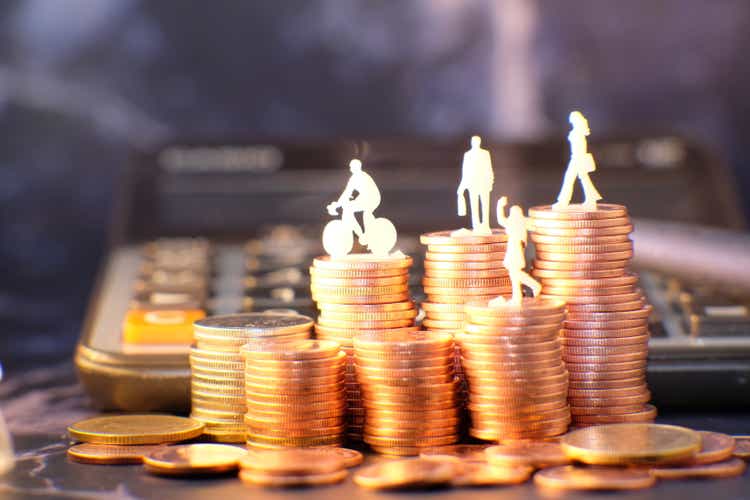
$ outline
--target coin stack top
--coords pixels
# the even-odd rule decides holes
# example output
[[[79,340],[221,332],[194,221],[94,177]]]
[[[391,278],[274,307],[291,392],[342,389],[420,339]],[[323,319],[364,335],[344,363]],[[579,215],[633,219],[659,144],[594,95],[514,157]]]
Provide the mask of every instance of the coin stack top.
[[[656,414],[656,409],[648,403],[650,396],[645,377],[649,335],[648,320],[651,310],[637,284],[637,277],[627,271],[634,251],[629,236],[633,228],[625,206],[611,204],[598,204],[596,210],[586,211],[576,204],[560,210],[545,206],[530,208],[529,213],[534,229],[531,238],[537,249],[532,273],[543,285],[542,297],[561,299],[567,303],[567,314],[561,336],[563,358],[570,374],[569,399],[573,421],[577,426],[623,422],[651,422]]]
[[[248,446],[263,449],[308,447],[313,446],[337,446],[342,444],[345,428],[345,355],[335,341],[305,340],[287,343],[276,343],[257,339],[243,346],[241,352],[245,359],[245,391],[247,411],[244,418]]]
[[[471,436],[487,440],[512,439],[541,439],[565,433],[570,422],[570,410],[567,403],[568,374],[562,359],[558,337],[564,317],[564,301],[524,298],[521,304],[506,303],[497,305],[484,301],[469,302],[465,306],[466,321],[463,331],[456,337],[461,346],[462,361],[469,388],[468,408],[471,414]]]
[[[458,439],[459,408],[456,395],[457,385],[455,376],[454,343],[452,335],[448,333],[419,331],[415,332],[375,332],[358,334],[354,339],[354,347],[357,379],[360,383],[365,411],[364,440],[376,452],[392,455],[418,455],[421,449],[455,443]]]
[[[194,345],[190,352],[192,417],[204,423],[206,436],[220,442],[245,442],[245,427],[243,419],[246,412],[245,389],[245,363],[240,351],[241,346],[254,339],[261,339],[276,343],[297,341],[309,338],[313,321],[310,317],[293,314],[281,315],[271,315],[259,313],[250,313],[208,317],[194,323]]]
[[[320,312],[315,328],[317,338],[337,341],[347,356],[346,377],[348,425],[346,434],[351,440],[361,441],[364,428],[364,408],[361,392],[356,379],[353,360],[353,335],[362,332],[407,332],[416,331],[415,320],[417,313],[415,306],[410,297],[408,285],[409,269],[413,261],[409,256],[398,255],[382,258],[367,254],[354,254],[342,258],[320,257],[315,259],[310,270],[312,295]]]

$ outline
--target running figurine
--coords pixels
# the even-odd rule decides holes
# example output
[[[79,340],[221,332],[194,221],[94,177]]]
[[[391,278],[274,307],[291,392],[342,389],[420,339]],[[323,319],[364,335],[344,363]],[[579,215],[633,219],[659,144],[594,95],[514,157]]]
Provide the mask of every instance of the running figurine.
[[[490,223],[490,197],[494,181],[494,175],[489,151],[481,147],[481,138],[474,135],[471,139],[471,149],[464,154],[462,166],[462,177],[457,192],[458,216],[466,216],[466,203],[465,194],[467,190],[470,199],[472,227],[473,233],[485,235],[491,234]],[[481,205],[481,219],[480,216],[480,203]]]
[[[333,216],[337,216],[339,207],[342,211],[341,219],[331,221],[325,226],[322,237],[324,250],[332,257],[342,257],[348,255],[353,247],[353,239],[352,232],[357,235],[359,243],[367,247],[370,252],[380,257],[386,257],[396,244],[397,232],[391,221],[385,218],[375,218],[374,213],[381,201],[381,194],[375,182],[370,175],[363,171],[361,161],[353,158],[349,164],[351,176],[344,190],[338,200],[331,203],[327,206],[328,213]],[[362,228],[355,217],[356,212],[362,212],[363,226]],[[356,191],[356,197],[352,198]]]
[[[590,134],[588,122],[584,116],[577,110],[570,113],[569,118],[572,128],[568,135],[571,151],[571,157],[564,177],[563,184],[556,203],[552,205],[553,209],[566,209],[570,204],[576,179],[580,180],[584,193],[584,203],[580,206],[587,211],[596,210],[598,200],[603,199],[588,175],[596,170],[596,165],[592,154],[588,152],[587,138]]]
[[[523,214],[522,208],[517,205],[512,206],[507,217],[505,215],[505,208],[508,201],[504,195],[497,203],[497,218],[500,225],[505,228],[508,239],[503,264],[510,276],[512,288],[512,295],[510,302],[514,304],[521,304],[523,298],[522,285],[528,286],[532,291],[533,296],[537,298],[543,286],[531,276],[525,272],[526,262],[524,252],[527,242],[528,230],[531,224]],[[503,303],[504,299],[500,296],[498,302]]]

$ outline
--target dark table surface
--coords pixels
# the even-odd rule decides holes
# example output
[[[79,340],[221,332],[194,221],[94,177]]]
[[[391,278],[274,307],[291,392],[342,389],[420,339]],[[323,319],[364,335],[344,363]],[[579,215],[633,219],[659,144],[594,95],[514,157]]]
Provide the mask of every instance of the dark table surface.
[[[0,498],[94,498],[98,499],[143,498],[166,499],[217,498],[226,499],[249,497],[263,499],[303,497],[308,500],[320,499],[383,498],[464,498],[470,494],[473,500],[547,498],[552,494],[538,490],[531,482],[520,486],[482,489],[463,489],[420,492],[377,493],[358,488],[350,479],[339,485],[309,489],[273,490],[247,487],[235,477],[204,479],[180,479],[156,477],[145,472],[142,467],[133,465],[119,466],[86,465],[70,462],[65,455],[69,443],[65,434],[66,425],[95,413],[74,376],[72,363],[63,362],[12,374],[0,386],[0,409],[13,436],[17,460],[15,468],[0,478]],[[742,477],[733,479],[682,481],[661,481],[655,488],[625,494],[593,493],[554,496],[570,498],[610,498],[619,497],[638,499],[750,499],[750,471]],[[750,413],[712,414],[663,412],[658,421],[686,426],[696,429],[717,431],[737,435],[750,435]],[[367,464],[384,458],[368,456]]]

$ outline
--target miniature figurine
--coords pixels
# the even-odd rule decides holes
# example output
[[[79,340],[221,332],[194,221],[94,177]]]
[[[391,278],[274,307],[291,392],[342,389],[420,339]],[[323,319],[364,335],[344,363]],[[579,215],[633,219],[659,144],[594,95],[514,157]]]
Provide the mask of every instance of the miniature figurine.
[[[466,216],[466,205],[465,192],[468,191],[471,207],[472,231],[476,234],[491,234],[489,210],[491,201],[490,197],[494,181],[494,175],[489,151],[481,147],[481,138],[474,135],[471,139],[471,149],[464,154],[462,166],[462,177],[457,192],[458,216]],[[480,216],[480,202],[481,204],[481,219]]]
[[[353,241],[352,232],[357,235],[360,244],[367,247],[370,252],[378,256],[387,256],[394,246],[397,239],[396,229],[390,220],[383,218],[375,218],[374,211],[380,205],[381,199],[380,191],[371,176],[362,170],[362,162],[357,159],[352,159],[349,165],[352,174],[344,190],[338,200],[327,205],[327,210],[330,215],[334,216],[338,215],[338,208],[342,210],[341,219],[330,221],[323,230],[323,246],[327,253],[333,257],[342,257],[349,254],[353,247]],[[356,212],[362,212],[363,226],[362,228],[355,217]],[[356,191],[356,197],[352,198]]]
[[[590,133],[588,122],[584,116],[578,111],[572,111],[569,116],[569,121],[573,127],[568,135],[571,151],[571,156],[557,201],[551,208],[556,209],[563,209],[569,206],[571,199],[576,178],[580,180],[584,193],[583,209],[589,211],[596,210],[597,203],[602,197],[588,175],[596,170],[596,165],[592,154],[588,152],[587,137]]]
[[[510,208],[508,217],[505,216],[505,208],[508,201],[504,195],[497,203],[497,215],[498,223],[505,228],[508,239],[503,265],[508,271],[511,280],[512,292],[511,303],[521,304],[523,298],[521,284],[525,285],[531,288],[533,296],[538,296],[541,291],[542,285],[531,276],[525,272],[526,263],[524,252],[530,223],[524,215],[520,206],[515,205]]]

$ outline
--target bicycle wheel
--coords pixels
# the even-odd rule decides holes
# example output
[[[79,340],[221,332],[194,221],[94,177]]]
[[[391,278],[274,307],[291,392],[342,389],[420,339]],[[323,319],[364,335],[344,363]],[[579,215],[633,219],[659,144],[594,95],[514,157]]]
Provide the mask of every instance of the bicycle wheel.
[[[354,240],[352,231],[346,225],[342,220],[331,220],[325,227],[323,231],[322,239],[324,250],[332,257],[342,257],[350,253],[353,247]]]
[[[378,256],[387,256],[396,244],[397,238],[397,232],[395,227],[391,221],[385,218],[376,218],[371,223],[367,231],[368,249],[374,254]]]

